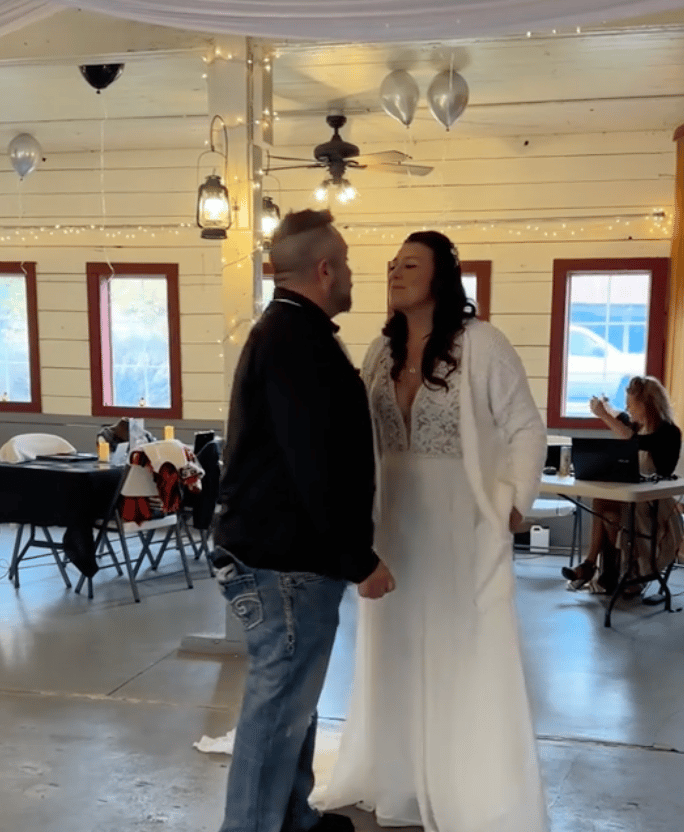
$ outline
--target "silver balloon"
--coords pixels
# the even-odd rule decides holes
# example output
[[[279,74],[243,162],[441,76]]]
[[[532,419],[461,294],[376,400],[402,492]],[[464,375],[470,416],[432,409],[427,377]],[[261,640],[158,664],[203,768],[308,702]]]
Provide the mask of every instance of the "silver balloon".
[[[10,143],[8,147],[8,151],[11,163],[15,171],[21,179],[33,171],[41,160],[42,151],[40,145],[36,139],[29,134],[23,133],[15,137]]]
[[[385,77],[380,88],[380,102],[386,113],[408,127],[412,123],[419,97],[419,88],[412,76],[404,70],[395,70]]]
[[[469,92],[467,84],[463,77],[458,73],[452,70],[446,70],[435,76],[428,89],[427,98],[429,108],[433,116],[448,130],[462,113],[468,102]]]

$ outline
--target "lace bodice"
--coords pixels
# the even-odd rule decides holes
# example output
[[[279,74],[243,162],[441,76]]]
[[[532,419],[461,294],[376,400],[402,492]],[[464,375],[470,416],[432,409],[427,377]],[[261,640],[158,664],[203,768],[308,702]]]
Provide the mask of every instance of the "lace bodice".
[[[391,376],[392,359],[387,344],[383,347],[375,367],[371,369],[366,381],[373,421],[380,452],[410,452],[425,455],[462,457],[460,430],[459,384],[461,343],[459,338],[455,344],[453,353],[459,362],[458,369],[448,377],[449,389],[428,387],[423,383],[419,388],[412,405],[410,417],[410,431],[408,430],[397,402],[394,382]],[[443,362],[437,365],[437,374],[444,375],[448,368]]]

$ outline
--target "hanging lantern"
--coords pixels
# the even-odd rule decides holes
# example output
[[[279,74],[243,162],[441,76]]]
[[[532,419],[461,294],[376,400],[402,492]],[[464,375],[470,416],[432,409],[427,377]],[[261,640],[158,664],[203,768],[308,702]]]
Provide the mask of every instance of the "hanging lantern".
[[[230,201],[228,191],[217,174],[207,176],[206,181],[198,188],[197,215],[196,219],[198,227],[202,228],[201,237],[205,239],[225,239],[232,221]]]
[[[215,115],[212,119],[210,126],[210,150],[200,154],[200,159],[207,153],[215,153],[221,156],[223,161],[223,179],[215,173],[208,176],[198,190],[196,222],[201,229],[201,237],[205,239],[225,239],[232,222],[232,214],[229,193],[223,181],[227,181],[228,159],[228,140],[226,124],[221,116]],[[221,125],[224,141],[223,152],[217,150],[214,141],[214,129],[217,122]]]

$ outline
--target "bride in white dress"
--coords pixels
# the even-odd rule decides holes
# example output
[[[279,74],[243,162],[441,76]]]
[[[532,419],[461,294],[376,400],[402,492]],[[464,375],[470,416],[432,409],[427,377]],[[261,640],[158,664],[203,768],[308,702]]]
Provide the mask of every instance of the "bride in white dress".
[[[510,530],[516,527],[535,498],[546,449],[545,432],[517,354],[499,330],[473,318],[473,307],[465,301],[457,257],[448,238],[436,232],[416,232],[404,243],[390,269],[389,287],[393,319],[369,349],[362,372],[368,388],[378,451],[378,508],[376,549],[395,577],[396,589],[381,600],[360,601],[354,688],[338,760],[322,800],[325,809],[354,804],[373,812],[382,826],[419,825],[429,832],[544,832],[546,812],[522,666],[513,595]]]

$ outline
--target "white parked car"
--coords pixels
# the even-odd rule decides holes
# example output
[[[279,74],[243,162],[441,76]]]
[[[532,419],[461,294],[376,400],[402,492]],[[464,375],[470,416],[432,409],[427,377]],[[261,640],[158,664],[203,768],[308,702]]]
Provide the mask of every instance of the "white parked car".
[[[593,396],[607,396],[613,406],[620,409],[625,407],[625,390],[630,378],[645,373],[645,353],[628,353],[620,351],[604,339],[583,326],[571,324],[569,328],[566,387],[566,415],[590,416],[588,401]]]

